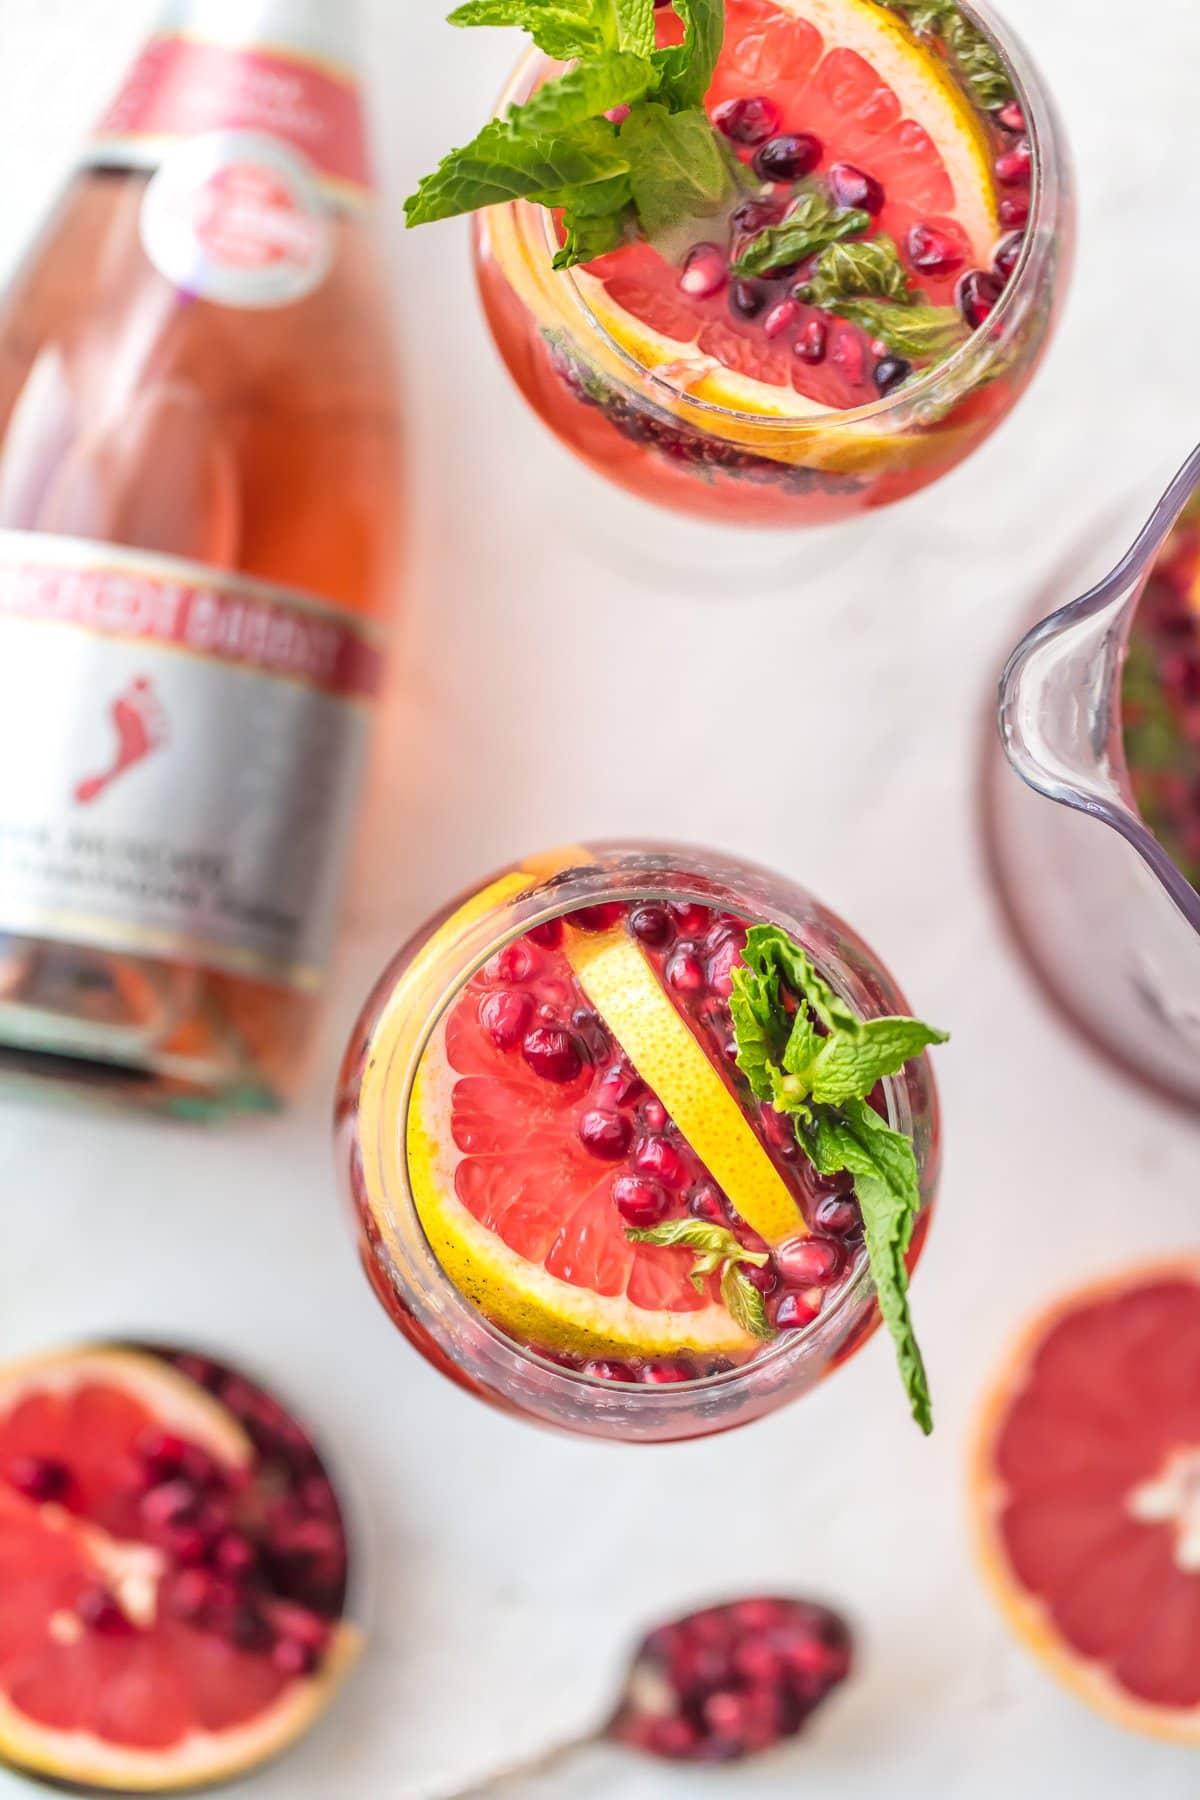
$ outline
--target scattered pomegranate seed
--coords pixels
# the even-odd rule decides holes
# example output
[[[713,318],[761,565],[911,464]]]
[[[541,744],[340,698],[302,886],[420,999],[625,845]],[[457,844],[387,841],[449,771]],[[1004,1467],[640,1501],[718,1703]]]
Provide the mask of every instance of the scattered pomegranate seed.
[[[586,1362],[583,1366],[583,1373],[604,1381],[623,1383],[633,1383],[637,1377],[631,1366],[618,1361],[600,1359]]]
[[[312,1672],[317,1664],[317,1654],[312,1647],[292,1638],[284,1637],[274,1642],[271,1648],[271,1661],[280,1672],[289,1676],[301,1676]]]
[[[799,1288],[828,1285],[841,1272],[845,1259],[843,1247],[833,1239],[809,1236],[791,1239],[778,1246],[773,1254],[773,1261],[780,1277],[787,1285]]]
[[[705,985],[704,969],[698,956],[691,950],[680,948],[673,953],[666,967],[666,980],[678,992],[695,993],[702,991]]]
[[[540,962],[537,951],[524,940],[518,940],[505,946],[488,960],[484,967],[484,973],[488,980],[501,984],[518,984],[528,979],[538,967]]]
[[[682,1186],[686,1178],[686,1171],[682,1156],[669,1139],[662,1137],[650,1137],[642,1142],[635,1153],[634,1164],[640,1173],[650,1176],[672,1189]]]
[[[815,1210],[814,1220],[823,1232],[843,1236],[857,1230],[861,1224],[861,1214],[856,1202],[852,1199],[831,1195],[820,1200]]]
[[[1027,196],[1010,196],[1001,200],[998,209],[998,216],[1001,224],[1009,229],[1022,228],[1027,224],[1030,211],[1030,202]]]
[[[7,1472],[9,1484],[27,1499],[38,1502],[52,1502],[63,1498],[71,1483],[71,1473],[66,1464],[56,1459],[34,1456],[16,1457],[10,1464]]]
[[[189,1448],[187,1441],[177,1434],[156,1428],[148,1428],[139,1435],[134,1444],[134,1454],[142,1465],[149,1484],[156,1484],[181,1473],[185,1456]]]
[[[656,948],[661,948],[671,941],[675,934],[675,926],[670,912],[666,906],[654,902],[634,907],[630,915],[629,924],[631,933],[643,943]]]
[[[720,1192],[715,1186],[706,1183],[693,1190],[688,1199],[688,1209],[693,1216],[711,1223],[728,1224],[728,1213]]]
[[[998,158],[995,164],[996,177],[1003,186],[1028,186],[1031,174],[1032,161],[1030,144],[1027,139],[1019,139],[1013,147]]]
[[[775,1306],[773,1321],[778,1330],[787,1331],[804,1328],[818,1316],[821,1309],[821,1299],[819,1291],[814,1294],[812,1290],[802,1293],[790,1290],[784,1293]]]
[[[773,339],[784,335],[794,329],[800,315],[800,306],[795,300],[788,298],[776,303],[766,314],[763,324],[764,333],[768,338]]]
[[[1017,101],[1010,101],[995,111],[994,116],[1000,125],[1012,133],[1024,133],[1026,129],[1026,122],[1024,113]]]
[[[177,1573],[168,1585],[166,1597],[169,1608],[173,1615],[188,1622],[195,1622],[203,1616],[208,1605],[213,1580],[205,1570],[198,1568],[188,1568]]]
[[[656,1098],[651,1097],[646,1100],[640,1109],[640,1118],[650,1131],[664,1131],[668,1122],[666,1110]]]
[[[526,936],[529,940],[544,948],[556,948],[561,944],[563,936],[563,922],[561,918],[552,918],[532,927],[527,931]]]
[[[728,267],[724,253],[714,244],[702,243],[692,247],[685,260],[678,281],[679,288],[690,297],[696,299],[710,299],[726,285],[728,278]]]
[[[755,280],[737,279],[731,285],[729,299],[730,310],[735,316],[745,319],[755,318],[764,310],[769,292],[763,284]]]
[[[590,1154],[603,1161],[615,1161],[624,1156],[632,1139],[632,1126],[629,1120],[621,1114],[597,1109],[585,1113],[579,1121],[578,1132],[581,1141]]]
[[[808,364],[816,365],[824,361],[827,351],[828,332],[824,322],[818,318],[810,318],[803,326],[799,335],[793,344],[793,353]]]
[[[76,1614],[87,1628],[101,1635],[113,1636],[132,1634],[134,1626],[109,1590],[100,1586],[84,1588],[77,1598],[75,1604]]]
[[[1024,234],[1019,231],[1014,231],[999,242],[994,253],[992,267],[994,273],[1003,283],[1010,278],[1020,256],[1024,242]]]
[[[643,1092],[645,1085],[630,1065],[622,1061],[611,1066],[603,1074],[596,1090],[596,1098],[602,1107],[619,1108],[629,1104]]]
[[[686,1382],[693,1379],[692,1372],[681,1364],[665,1361],[644,1363],[639,1373],[640,1382],[645,1385],[665,1385]]]
[[[942,275],[951,273],[961,267],[967,257],[965,242],[945,228],[918,222],[909,228],[906,243],[908,259],[914,268],[927,275]]]
[[[712,918],[711,909],[698,902],[672,902],[671,909],[681,934],[689,937],[703,935],[710,926]]]
[[[876,216],[885,205],[885,192],[878,180],[850,163],[839,162],[832,165],[828,172],[831,194],[836,206],[845,209],[856,208]]]
[[[513,1050],[520,1044],[529,1028],[533,1014],[533,1002],[529,994],[513,990],[505,990],[483,996],[479,1006],[480,1025],[490,1041],[501,1051]]]
[[[570,920],[572,924],[589,931],[598,932],[606,930],[617,923],[626,914],[625,902],[615,901],[604,903],[598,903],[577,908],[571,913]]]
[[[742,953],[745,941],[744,935],[731,937],[717,947],[708,960],[706,973],[708,989],[714,996],[725,997],[733,992],[733,970],[742,965]]]
[[[230,1531],[223,1534],[217,1541],[212,1559],[215,1567],[222,1573],[234,1579],[242,1578],[250,1574],[257,1565],[258,1555],[254,1545],[242,1532]]]
[[[658,1183],[642,1177],[625,1175],[614,1180],[612,1192],[613,1202],[621,1216],[628,1224],[644,1229],[657,1224],[665,1213],[668,1203],[667,1193]]]
[[[841,329],[836,332],[830,359],[842,372],[849,382],[857,383],[862,381],[864,373],[864,346],[862,340],[852,329]]]
[[[791,182],[811,173],[820,162],[824,147],[820,139],[811,133],[799,132],[769,137],[756,151],[753,160],[754,171],[765,181]]]
[[[753,237],[770,225],[779,221],[782,211],[778,204],[767,201],[752,200],[740,203],[730,216],[731,226],[736,233]]]
[[[764,1296],[772,1293],[778,1285],[778,1276],[769,1264],[761,1266],[746,1262],[738,1264],[741,1274]]]
[[[993,309],[1002,291],[1001,283],[993,276],[985,272],[975,270],[968,273],[959,282],[956,297],[958,305],[967,324],[976,329],[985,322]]]
[[[877,389],[881,395],[886,395],[901,385],[912,372],[912,364],[905,359],[890,355],[882,358],[877,362],[873,371],[873,378]]]
[[[521,1052],[529,1067],[544,1080],[556,1083],[567,1083],[577,1078],[583,1068],[583,1060],[576,1042],[570,1033],[558,1027],[539,1025],[528,1032],[521,1046]]]
[[[749,146],[759,146],[776,131],[779,123],[778,109],[771,100],[763,96],[750,96],[731,99],[720,104],[713,113],[713,121],[725,136],[737,143]]]
[[[140,1501],[139,1508],[142,1519],[149,1526],[163,1529],[195,1513],[199,1496],[191,1484],[179,1479],[174,1479],[152,1488]]]

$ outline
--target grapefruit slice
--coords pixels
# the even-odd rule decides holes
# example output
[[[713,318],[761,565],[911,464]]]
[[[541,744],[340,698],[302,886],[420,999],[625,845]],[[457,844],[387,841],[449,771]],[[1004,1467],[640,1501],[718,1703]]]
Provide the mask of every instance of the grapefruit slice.
[[[1009,1357],[984,1407],[972,1468],[973,1523],[984,1570],[1005,1618],[1051,1672],[1088,1704],[1120,1724],[1148,1734],[1191,1744],[1200,1743],[1200,1264],[1184,1261],[1126,1272],[1062,1298],[1033,1322]]]
[[[295,1551],[291,1513],[301,1491],[282,1462],[255,1447],[274,1402],[215,1363],[202,1363],[216,1384],[247,1396],[245,1422],[221,1399],[158,1354],[99,1346],[39,1357],[0,1369],[0,1758],[22,1770],[69,1783],[128,1794],[190,1788],[230,1777],[281,1751],[313,1723],[356,1651],[356,1633],[295,1600],[288,1559]],[[310,1445],[303,1455],[295,1438],[296,1478],[324,1482]]]
[[[706,103],[710,114],[729,99],[766,95],[778,109],[782,130],[813,132],[825,148],[820,169],[845,161],[881,183],[886,197],[876,225],[904,250],[910,226],[920,223],[950,230],[962,244],[968,262],[987,268],[1000,232],[987,134],[966,92],[898,17],[873,0],[727,0],[724,44]],[[758,323],[732,317],[724,293],[700,303],[680,291],[678,270],[649,245],[637,243],[576,270],[575,279],[599,322],[616,342],[649,369],[694,370],[685,386],[692,397],[741,412],[811,418],[878,398],[869,382],[848,385],[834,358],[815,366],[794,355],[788,333],[769,340]],[[949,299],[957,275],[934,277],[910,269],[916,284],[938,303]]]

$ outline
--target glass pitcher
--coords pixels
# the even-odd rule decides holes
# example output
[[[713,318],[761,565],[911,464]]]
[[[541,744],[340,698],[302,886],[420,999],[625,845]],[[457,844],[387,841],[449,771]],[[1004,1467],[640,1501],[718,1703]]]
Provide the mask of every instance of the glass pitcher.
[[[990,755],[985,773],[985,843],[995,885],[1020,949],[1060,1009],[1087,1038],[1121,1067],[1161,1093],[1192,1107],[1200,1107],[1200,895],[1138,812],[1126,764],[1122,720],[1122,677],[1133,616],[1155,564],[1191,495],[1200,487],[1200,447],[1181,468],[1125,555],[1087,593],[1040,620],[1013,651],[1000,681],[999,724],[1004,753],[1022,781],[1015,781],[1000,754]]]

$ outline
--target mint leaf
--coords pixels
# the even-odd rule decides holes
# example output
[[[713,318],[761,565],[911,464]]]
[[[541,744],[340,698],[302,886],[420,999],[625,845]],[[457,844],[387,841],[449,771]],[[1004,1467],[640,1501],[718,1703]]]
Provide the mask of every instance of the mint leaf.
[[[836,1033],[823,1040],[810,1066],[810,1089],[812,1100],[818,1104],[836,1104],[869,1094],[877,1082],[900,1071],[905,1063],[931,1045],[947,1042],[947,1035],[911,1017],[887,1016],[860,1023],[854,1033]]]
[[[840,212],[820,192],[810,192],[800,198],[783,221],[765,228],[753,238],[729,268],[734,276],[758,276],[803,260],[840,239],[858,235],[870,226],[870,215],[859,208]]]
[[[906,19],[912,30],[919,35],[940,37],[946,49],[980,106],[989,110],[1001,106],[1015,94],[1012,79],[997,49],[979,28],[963,14],[953,0],[883,0],[890,9]]]
[[[870,335],[879,339],[898,355],[919,359],[944,357],[965,341],[969,331],[956,307],[914,303],[910,305],[854,299],[832,303],[829,309],[857,324]]]
[[[766,1340],[776,1336],[776,1331],[768,1319],[764,1297],[735,1262],[727,1262],[721,1280],[722,1300],[733,1321],[744,1331],[757,1338]]]
[[[685,1246],[704,1253],[765,1266],[770,1257],[765,1253],[755,1253],[744,1248],[730,1229],[689,1216],[666,1221],[649,1228],[625,1227],[625,1235],[629,1241],[660,1246]]]
[[[730,200],[733,190],[732,177],[710,124],[702,112],[685,111],[672,114],[658,102],[646,101],[634,107],[620,130],[620,148],[627,157],[633,197],[643,232],[652,242],[673,235],[684,240],[691,235],[693,221],[711,218]]]
[[[605,120],[589,119],[554,137],[530,141],[508,119],[491,121],[469,145],[451,152],[405,203],[407,223],[412,226],[518,198],[530,198],[551,190],[580,187],[628,173],[628,160],[617,140],[616,129]]]
[[[841,300],[863,297],[889,298],[906,304],[909,299],[909,279],[894,241],[884,233],[850,244],[832,244],[822,255],[807,286],[806,294],[813,304],[831,309]]]
[[[655,59],[661,72],[661,94],[673,111],[702,107],[722,48],[725,27],[724,0],[675,0],[675,9],[684,22],[685,34],[682,44],[656,51]]]
[[[529,32],[538,48],[555,60],[566,62],[579,58],[603,54],[607,47],[604,33],[596,19],[592,0],[514,0],[467,0],[449,15],[449,23],[458,26],[516,26]]]
[[[621,105],[630,104],[644,97],[657,82],[657,72],[648,58],[620,51],[597,63],[582,63],[539,88],[524,105],[510,108],[506,119],[522,139],[531,140],[539,136],[553,136]]]
[[[656,36],[654,0],[612,0],[616,17],[618,48],[633,52],[639,56],[649,58],[655,47]]]
[[[914,1332],[908,1298],[908,1277],[904,1257],[910,1246],[921,1194],[913,1145],[907,1137],[891,1129],[863,1099],[851,1099],[838,1110],[817,1108],[814,1134],[798,1138],[822,1175],[850,1171],[863,1218],[866,1247],[881,1314],[895,1345],[900,1370],[916,1422],[927,1435],[932,1429],[932,1410],[926,1370]]]

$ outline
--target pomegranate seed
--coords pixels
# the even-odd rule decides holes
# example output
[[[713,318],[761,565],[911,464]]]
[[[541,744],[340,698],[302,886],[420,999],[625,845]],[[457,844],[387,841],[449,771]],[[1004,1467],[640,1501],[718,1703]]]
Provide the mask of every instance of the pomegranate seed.
[[[211,1555],[214,1540],[212,1534],[198,1525],[184,1523],[170,1527],[164,1533],[165,1547],[178,1563],[186,1567],[196,1566],[207,1561]]]
[[[617,1361],[600,1359],[586,1362],[583,1366],[583,1373],[598,1379],[610,1382],[629,1383],[636,1381],[636,1376],[630,1365]]]
[[[1024,227],[1028,221],[1030,209],[1030,203],[1027,196],[1007,197],[1000,202],[998,209],[998,216],[1001,224],[1010,229]]]
[[[555,949],[561,944],[563,936],[563,922],[561,918],[552,918],[529,929],[525,936],[532,942],[544,948]]]
[[[567,1083],[577,1078],[583,1068],[583,1060],[572,1034],[560,1028],[542,1025],[533,1027],[522,1043],[522,1054],[529,1067],[542,1079],[556,1083]]]
[[[1026,129],[1026,122],[1024,114],[1018,103],[1013,100],[998,109],[993,115],[1001,126],[1013,133],[1023,133]]]
[[[652,947],[662,947],[672,940],[675,934],[675,927],[670,913],[665,905],[650,903],[634,908],[630,915],[629,924],[631,932],[639,941]]]
[[[834,1195],[823,1198],[816,1207],[814,1217],[822,1232],[840,1235],[846,1235],[856,1230],[861,1224],[861,1213],[855,1201]]]
[[[646,1363],[640,1370],[639,1379],[643,1385],[664,1385],[690,1381],[693,1377],[691,1371],[677,1363],[663,1361]]]
[[[995,164],[996,177],[1001,184],[1007,186],[1021,186],[1028,185],[1031,173],[1031,149],[1027,139],[1020,139],[1013,147],[998,158]]]
[[[190,1445],[179,1435],[156,1428],[150,1428],[140,1433],[133,1446],[135,1455],[142,1464],[148,1481],[153,1484],[169,1479],[182,1471],[184,1457]]]
[[[783,335],[794,329],[800,315],[800,307],[795,300],[788,298],[776,303],[767,313],[763,322],[763,331],[770,340]]]
[[[524,982],[533,974],[539,963],[537,951],[520,939],[506,946],[488,960],[484,967],[484,974],[491,981],[504,985]]]
[[[644,1090],[644,1082],[628,1064],[620,1062],[608,1068],[603,1074],[596,1090],[596,1098],[602,1108],[617,1108],[627,1105],[638,1097]]]
[[[688,253],[678,280],[678,285],[682,292],[695,299],[709,299],[725,286],[728,279],[728,268],[724,254],[715,244],[702,243],[693,247]]]
[[[756,151],[753,160],[754,171],[765,181],[792,182],[808,174],[820,163],[824,148],[820,139],[810,133],[800,132],[769,137]]]
[[[767,290],[763,284],[754,280],[738,279],[733,282],[730,289],[729,302],[730,311],[736,316],[745,319],[755,318],[762,312],[766,304],[768,296]]]
[[[589,1008],[579,1007],[572,1012],[571,1023],[591,1062],[597,1064],[605,1060],[611,1051],[612,1043],[607,1028],[596,1012]]]
[[[912,364],[903,358],[892,356],[885,356],[874,366],[873,377],[877,389],[881,395],[886,395],[901,385],[912,372]]]
[[[209,1603],[212,1579],[203,1569],[189,1568],[178,1573],[171,1583],[168,1592],[169,1607],[174,1616],[187,1621],[195,1621],[203,1615]]]
[[[731,994],[733,990],[733,970],[742,965],[742,954],[745,938],[731,937],[718,947],[709,958],[706,972],[709,991],[714,995],[723,997]]]
[[[966,254],[965,243],[945,229],[918,222],[909,229],[906,242],[908,258],[914,268],[927,275],[942,275],[952,273],[963,265]]]
[[[705,985],[704,969],[698,957],[692,951],[680,948],[673,953],[666,966],[666,980],[677,991],[685,993],[701,992]]]
[[[533,1014],[533,1000],[528,994],[510,990],[504,990],[485,996],[480,1002],[478,1014],[480,1025],[491,1043],[503,1052],[515,1049],[527,1033]]]
[[[229,1635],[236,1646],[247,1651],[265,1651],[274,1647],[275,1635],[271,1625],[258,1608],[247,1603],[235,1607],[230,1624]]]
[[[720,1192],[715,1186],[706,1183],[693,1190],[689,1196],[688,1203],[689,1212],[695,1217],[713,1223],[724,1225],[728,1223],[728,1214]]]
[[[994,253],[992,267],[994,274],[1004,283],[1009,279],[1019,259],[1024,243],[1024,233],[1015,231],[1000,241]]]
[[[71,1474],[66,1464],[56,1459],[34,1456],[14,1458],[8,1469],[8,1481],[14,1489],[28,1499],[38,1502],[51,1502],[60,1499],[70,1486]]]
[[[695,1751],[700,1735],[698,1727],[690,1720],[682,1716],[669,1716],[648,1721],[642,1747],[651,1754],[668,1759],[677,1760],[688,1758]]]
[[[279,1632],[283,1636],[299,1642],[319,1653],[327,1646],[330,1629],[329,1624],[307,1608],[290,1602],[277,1602],[272,1609],[272,1616]]]
[[[751,146],[760,145],[776,131],[779,123],[778,109],[771,100],[763,96],[750,96],[731,99],[720,104],[713,113],[713,121],[724,135],[736,143]]]
[[[731,228],[737,233],[752,237],[779,220],[781,213],[780,205],[764,201],[744,201],[730,215]]]
[[[852,330],[841,330],[836,333],[831,359],[849,382],[859,382],[863,379],[864,367],[864,347],[859,337]]]
[[[604,1161],[615,1161],[624,1156],[632,1139],[632,1125],[627,1118],[617,1113],[593,1109],[583,1115],[578,1126],[578,1137],[592,1156]]]
[[[820,364],[826,357],[828,333],[824,322],[818,318],[810,318],[804,325],[798,337],[793,344],[793,351],[801,360],[812,365]]]
[[[214,1456],[202,1447],[194,1444],[186,1444],[180,1464],[180,1474],[198,1489],[214,1488],[224,1484],[224,1472]]]
[[[884,189],[876,179],[850,163],[834,163],[828,172],[831,193],[836,205],[844,209],[861,209],[872,215],[879,214],[885,203]]]
[[[248,1575],[257,1566],[258,1556],[255,1547],[245,1535],[236,1531],[230,1531],[221,1536],[217,1542],[213,1556],[214,1565],[222,1573],[234,1579],[239,1579]]]
[[[956,299],[965,320],[972,328],[978,328],[986,321],[1002,292],[1001,284],[993,275],[975,270],[965,275],[958,284]]]
[[[744,1262],[738,1265],[741,1274],[763,1295],[770,1295],[778,1284],[778,1277],[769,1264],[762,1266]]]
[[[774,1320],[777,1330],[786,1331],[804,1328],[817,1317],[821,1309],[821,1298],[818,1290],[814,1296],[813,1289],[803,1293],[790,1290],[785,1292],[775,1307]]]
[[[842,1246],[832,1239],[817,1237],[801,1237],[788,1240],[777,1247],[773,1256],[774,1265],[781,1279],[790,1286],[800,1288],[828,1285],[842,1269],[845,1258]]]
[[[642,1173],[652,1177],[672,1189],[682,1186],[687,1176],[683,1159],[676,1147],[665,1137],[651,1137],[640,1143],[634,1158],[635,1167]]]
[[[655,1182],[641,1177],[625,1175],[614,1180],[612,1192],[613,1202],[622,1218],[629,1224],[644,1229],[658,1223],[666,1210],[668,1199],[665,1191]]]
[[[284,1637],[276,1641],[271,1647],[271,1661],[275,1668],[285,1675],[301,1676],[313,1672],[317,1663],[317,1653],[309,1646],[291,1638]]]
[[[113,1636],[131,1634],[134,1627],[110,1591],[99,1586],[84,1589],[79,1595],[75,1604],[75,1611],[85,1626],[101,1635]]]
[[[698,936],[706,932],[712,921],[711,908],[697,902],[671,902],[671,910],[677,922],[680,933],[685,936]]]
[[[156,1486],[144,1495],[139,1505],[141,1517],[147,1525],[157,1528],[167,1527],[180,1521],[195,1511],[198,1500],[197,1492],[189,1483],[176,1479]]]
[[[623,917],[626,909],[624,902],[609,902],[579,907],[571,915],[571,923],[587,931],[598,932],[607,930]]]
[[[644,1102],[640,1110],[640,1118],[649,1130],[659,1132],[665,1130],[668,1120],[665,1108],[656,1098],[651,1097]]]

